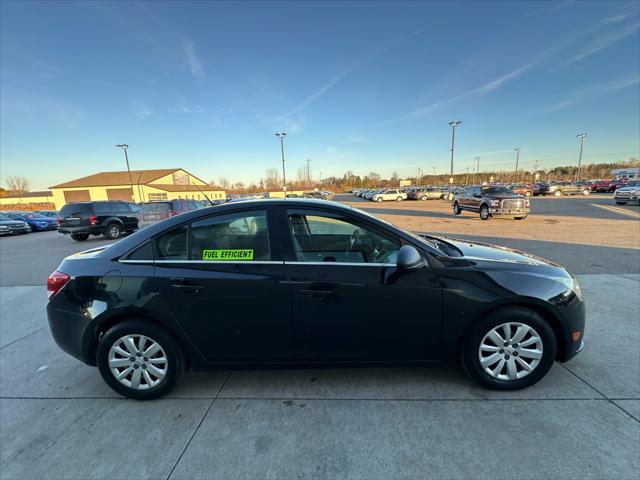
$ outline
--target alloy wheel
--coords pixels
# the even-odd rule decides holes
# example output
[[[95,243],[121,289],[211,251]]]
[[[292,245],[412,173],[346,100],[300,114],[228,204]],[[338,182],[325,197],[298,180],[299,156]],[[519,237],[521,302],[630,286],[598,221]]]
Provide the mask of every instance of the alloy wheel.
[[[530,374],[539,365],[543,355],[543,345],[542,338],[535,329],[523,323],[510,322],[501,324],[491,329],[483,338],[478,349],[478,356],[481,367],[487,374],[496,379],[511,381],[520,379]]]
[[[115,378],[122,384],[127,387],[138,390],[147,390],[156,386],[162,382],[168,373],[168,363],[166,353],[159,343],[145,335],[131,334],[120,338],[111,346],[108,356],[108,365]]]

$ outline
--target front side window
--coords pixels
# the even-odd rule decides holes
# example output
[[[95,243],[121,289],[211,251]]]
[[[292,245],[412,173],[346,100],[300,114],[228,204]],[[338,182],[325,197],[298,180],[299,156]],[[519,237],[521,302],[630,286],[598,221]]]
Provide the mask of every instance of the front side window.
[[[289,226],[295,253],[298,261],[303,262],[371,263],[395,263],[397,254],[401,244],[400,240],[383,231],[365,224],[354,219],[349,219],[337,214],[299,210],[288,210],[288,217]]]

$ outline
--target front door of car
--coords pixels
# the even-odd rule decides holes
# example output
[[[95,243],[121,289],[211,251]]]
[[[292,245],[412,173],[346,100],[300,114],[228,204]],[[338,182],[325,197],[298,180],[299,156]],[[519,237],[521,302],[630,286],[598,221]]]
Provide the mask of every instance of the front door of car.
[[[214,215],[189,223],[158,237],[156,241],[156,281],[174,317],[202,354],[209,362],[224,362],[285,361],[291,358],[291,329],[289,299],[289,291],[278,246],[272,237],[268,211],[264,209]]]
[[[474,210],[479,210],[481,201],[481,192],[479,187],[472,187],[468,190],[467,201],[467,207]]]
[[[399,275],[395,265],[395,259],[402,242],[392,233],[358,218],[328,211],[304,209],[289,209],[281,215],[281,231],[286,233],[284,241],[286,271],[290,284],[296,358],[307,361],[406,360],[435,358],[438,349],[441,319],[441,291],[430,269],[426,267],[418,271]]]

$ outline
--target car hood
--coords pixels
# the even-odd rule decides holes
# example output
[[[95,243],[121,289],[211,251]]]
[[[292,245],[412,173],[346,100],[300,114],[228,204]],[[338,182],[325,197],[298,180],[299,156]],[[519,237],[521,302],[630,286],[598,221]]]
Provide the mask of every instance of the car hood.
[[[559,267],[559,265],[545,259],[523,252],[505,247],[478,242],[472,242],[464,240],[447,238],[440,239],[451,244],[460,251],[465,259],[470,260],[474,260],[496,262],[511,264],[522,264]]]
[[[625,186],[617,189],[616,191],[625,191],[640,190],[640,186]]]

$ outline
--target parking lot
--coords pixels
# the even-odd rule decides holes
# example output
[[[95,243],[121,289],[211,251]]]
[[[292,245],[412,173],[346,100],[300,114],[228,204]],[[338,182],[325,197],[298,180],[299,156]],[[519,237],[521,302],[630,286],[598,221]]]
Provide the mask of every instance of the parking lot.
[[[97,371],[64,354],[53,342],[46,322],[46,277],[66,255],[109,242],[95,238],[79,243],[52,231],[0,239],[0,478],[223,478],[331,478],[372,479],[429,477],[506,479],[583,478],[638,479],[640,442],[640,208],[633,206],[616,207],[609,195],[532,199],[532,214],[524,221],[497,219],[482,221],[472,213],[453,216],[448,202],[438,200],[371,203],[345,194],[334,197],[409,229],[477,240],[521,249],[565,265],[579,280],[587,306],[586,349],[568,364],[556,364],[541,382],[526,390],[507,392],[485,390],[466,378],[456,366],[222,371],[192,374],[167,398],[147,403],[122,399],[105,385]]]

